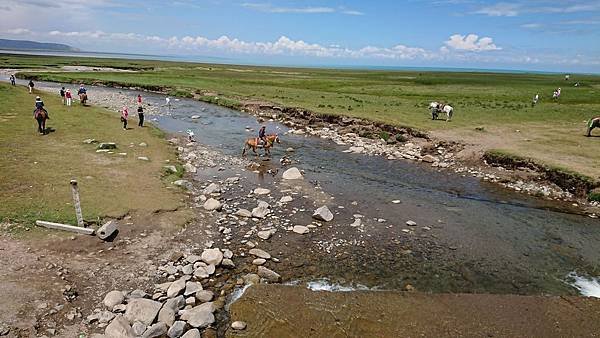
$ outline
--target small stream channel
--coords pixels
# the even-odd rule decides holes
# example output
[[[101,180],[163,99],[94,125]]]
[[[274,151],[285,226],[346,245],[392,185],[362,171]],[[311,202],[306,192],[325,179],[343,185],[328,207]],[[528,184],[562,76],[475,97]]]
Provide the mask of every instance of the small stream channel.
[[[314,278],[325,278],[350,285],[365,285],[370,288],[399,289],[409,283],[424,291],[538,294],[577,294],[578,290],[572,286],[574,273],[588,278],[600,275],[600,221],[579,214],[566,203],[542,200],[505,190],[496,185],[447,171],[439,172],[426,165],[401,160],[389,161],[381,157],[344,153],[344,148],[332,142],[315,137],[286,134],[287,127],[272,121],[267,123],[269,131],[281,133],[282,144],[277,146],[268,165],[275,169],[280,167],[278,160],[289,146],[296,150],[290,156],[300,170],[304,170],[308,183],[319,187],[332,197],[329,207],[337,211],[335,232],[330,233],[340,244],[360,240],[360,245],[346,245],[335,255],[314,256],[314,252],[307,254],[306,263],[290,266],[306,273],[315,272],[304,281]],[[166,108],[164,95],[142,92],[144,103],[160,107],[162,115],[146,117],[167,132],[194,131],[198,142],[211,146],[229,155],[240,155],[244,139],[255,135],[259,125],[256,118],[241,112],[189,99],[171,99],[171,109]],[[354,213],[364,215],[368,233],[355,234],[350,226]],[[135,98],[137,91],[88,86],[92,101],[96,90],[121,92]],[[260,185],[272,185],[275,179],[269,175],[249,177]],[[407,220],[414,220],[418,225],[405,233]],[[35,83],[41,86],[59,89],[61,85],[53,83]],[[311,243],[318,247],[318,238]],[[205,173],[207,179],[215,173]],[[392,200],[401,200],[396,205]]]

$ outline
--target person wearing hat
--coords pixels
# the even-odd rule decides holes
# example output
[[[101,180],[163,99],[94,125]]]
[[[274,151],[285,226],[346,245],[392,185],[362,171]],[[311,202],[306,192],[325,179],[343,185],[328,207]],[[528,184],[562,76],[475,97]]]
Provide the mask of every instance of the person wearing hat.
[[[41,96],[36,96],[35,103],[34,115],[35,117],[35,112],[40,109],[45,111],[46,113],[47,119],[51,119],[50,118],[47,111],[44,107],[44,103],[40,97]]]
[[[263,125],[259,130],[259,134],[258,137],[261,142],[265,145],[267,144],[266,131],[266,126]]]

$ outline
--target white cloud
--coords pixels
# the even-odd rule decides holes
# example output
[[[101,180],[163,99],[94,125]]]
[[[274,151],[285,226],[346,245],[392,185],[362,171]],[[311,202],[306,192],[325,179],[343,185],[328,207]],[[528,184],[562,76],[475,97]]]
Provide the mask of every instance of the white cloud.
[[[282,7],[274,6],[268,3],[242,3],[241,6],[247,8],[252,9],[263,12],[274,13],[292,13],[313,14],[336,13],[340,13],[348,15],[352,15],[357,16],[364,15],[364,13],[356,10],[347,9],[343,7],[338,8],[319,6],[295,7]]]
[[[521,5],[513,3],[498,3],[491,6],[484,7],[474,12],[477,14],[483,14],[489,16],[497,16],[495,17],[504,16],[511,17],[519,15],[519,10],[521,9]]]
[[[527,24],[523,24],[519,27],[523,28],[528,29],[538,29],[543,27],[543,24],[537,23],[525,23]]]
[[[475,34],[462,35],[458,34],[453,34],[444,44],[454,50],[469,51],[476,52],[501,50],[501,48],[497,46],[493,43],[493,39],[489,37],[483,37],[479,38],[479,36]]]

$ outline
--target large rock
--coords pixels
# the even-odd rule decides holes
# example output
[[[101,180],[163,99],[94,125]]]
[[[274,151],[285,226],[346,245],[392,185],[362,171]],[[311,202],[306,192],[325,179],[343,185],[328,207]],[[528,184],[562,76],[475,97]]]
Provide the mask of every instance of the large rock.
[[[135,299],[131,299],[127,305],[125,314],[125,318],[131,323],[138,321],[143,323],[147,325],[151,325],[157,315],[159,311],[162,306],[162,304],[156,301],[140,298]]]
[[[178,295],[181,291],[185,289],[186,285],[186,280],[182,278],[176,281],[171,284],[167,291],[167,296],[168,298],[172,298]]]
[[[213,193],[217,193],[221,192],[221,186],[215,183],[210,183],[203,191],[203,192],[205,195],[209,195]]]
[[[158,321],[164,323],[168,326],[172,326],[175,320],[176,314],[176,313],[173,309],[169,307],[163,306],[158,315]]]
[[[323,206],[315,210],[312,217],[318,220],[324,221],[327,222],[332,221],[334,217],[333,215],[327,206]]]
[[[117,315],[113,321],[105,328],[105,336],[113,338],[132,338],[136,337],[136,335],[129,323],[128,320],[121,315]]]
[[[293,227],[293,232],[300,234],[304,234],[309,232],[309,228],[305,226],[298,225]]]
[[[173,323],[173,324],[170,328],[167,333],[168,337],[173,338],[177,338],[182,336],[185,331],[186,323],[187,322],[181,321],[177,321]]]
[[[295,167],[293,167],[288,169],[283,173],[283,174],[282,178],[286,180],[294,180],[303,179],[302,172],[301,174],[300,170]]]
[[[258,266],[258,270],[257,274],[262,278],[263,278],[269,282],[279,282],[281,278],[281,276],[277,273],[263,266]]]
[[[201,338],[201,335],[199,330],[197,329],[192,329],[188,331],[180,338]]]
[[[246,209],[240,209],[234,214],[238,216],[247,218],[252,217],[252,212]]]
[[[181,309],[185,306],[185,300],[184,296],[181,295],[174,298],[168,299],[165,303],[163,307],[167,307],[171,308],[175,312],[176,312]]]
[[[199,291],[203,289],[201,283],[197,282],[187,282],[186,285],[184,293],[184,297],[185,295],[186,297]]]
[[[210,211],[215,210],[220,210],[222,207],[222,203],[217,200],[213,198],[210,198],[204,203],[203,208],[206,210]]]
[[[168,329],[167,325],[166,324],[162,322],[158,322],[147,329],[142,336],[142,338],[153,338],[160,337],[167,333]]]
[[[215,319],[213,313],[215,310],[214,304],[212,302],[208,302],[185,311],[181,317],[181,319],[187,321],[188,324],[196,328],[202,328],[206,327],[211,324],[214,323]]]
[[[271,257],[271,255],[267,252],[261,249],[256,248],[252,248],[254,249],[249,250],[249,253],[260,258],[266,259],[270,259]]]
[[[223,258],[223,254],[218,248],[215,248],[211,249],[205,249],[202,253],[201,257],[204,262],[210,265],[211,264],[218,266],[221,262]]]
[[[106,294],[106,295],[103,301],[104,305],[110,310],[112,310],[116,305],[121,304],[124,300],[124,296],[122,292],[120,291],[115,290]]]
[[[270,194],[271,191],[268,189],[262,188],[258,187],[260,188],[256,188],[253,192],[257,195],[266,195]]]
[[[136,336],[140,336],[146,331],[147,327],[148,326],[140,322],[135,322],[132,326],[132,328]]]
[[[214,293],[212,291],[208,290],[200,290],[195,294],[195,298],[202,303],[210,302],[213,298],[214,297]]]
[[[265,218],[269,213],[270,212],[268,204],[267,205],[263,204],[259,204],[259,206],[255,207],[252,211],[252,217],[261,218]]]

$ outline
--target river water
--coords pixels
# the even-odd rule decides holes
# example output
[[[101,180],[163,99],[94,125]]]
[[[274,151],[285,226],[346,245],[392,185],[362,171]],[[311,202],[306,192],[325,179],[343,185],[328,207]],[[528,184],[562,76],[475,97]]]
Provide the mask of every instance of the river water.
[[[277,169],[285,148],[292,147],[296,150],[291,156],[297,167],[305,172],[307,183],[328,194],[330,208],[336,212],[336,223],[311,238],[283,243],[272,250],[295,250],[300,253],[286,268],[298,273],[298,283],[324,280],[347,286],[359,285],[363,288],[400,289],[409,284],[421,291],[538,294],[578,294],[577,282],[600,275],[600,221],[579,214],[567,203],[542,200],[505,190],[496,185],[447,171],[439,172],[426,165],[401,160],[389,161],[381,157],[344,153],[345,148],[316,137],[286,134],[287,127],[272,121],[267,123],[269,131],[281,133],[283,144],[275,149],[273,159],[266,166]],[[144,102],[160,108],[161,115],[146,117],[168,132],[194,131],[198,142],[211,146],[229,155],[239,155],[245,138],[255,135],[259,125],[256,118],[241,112],[189,99],[171,99],[171,108],[165,106],[165,96],[143,92]],[[88,86],[92,104],[95,91],[118,91],[134,98],[137,91]],[[274,185],[276,180],[268,175],[249,177],[262,185]],[[364,215],[362,228],[351,228],[355,214]],[[38,85],[58,90],[60,84],[40,83]],[[407,227],[407,220],[416,221],[417,227]],[[214,172],[204,174],[208,179]]]

